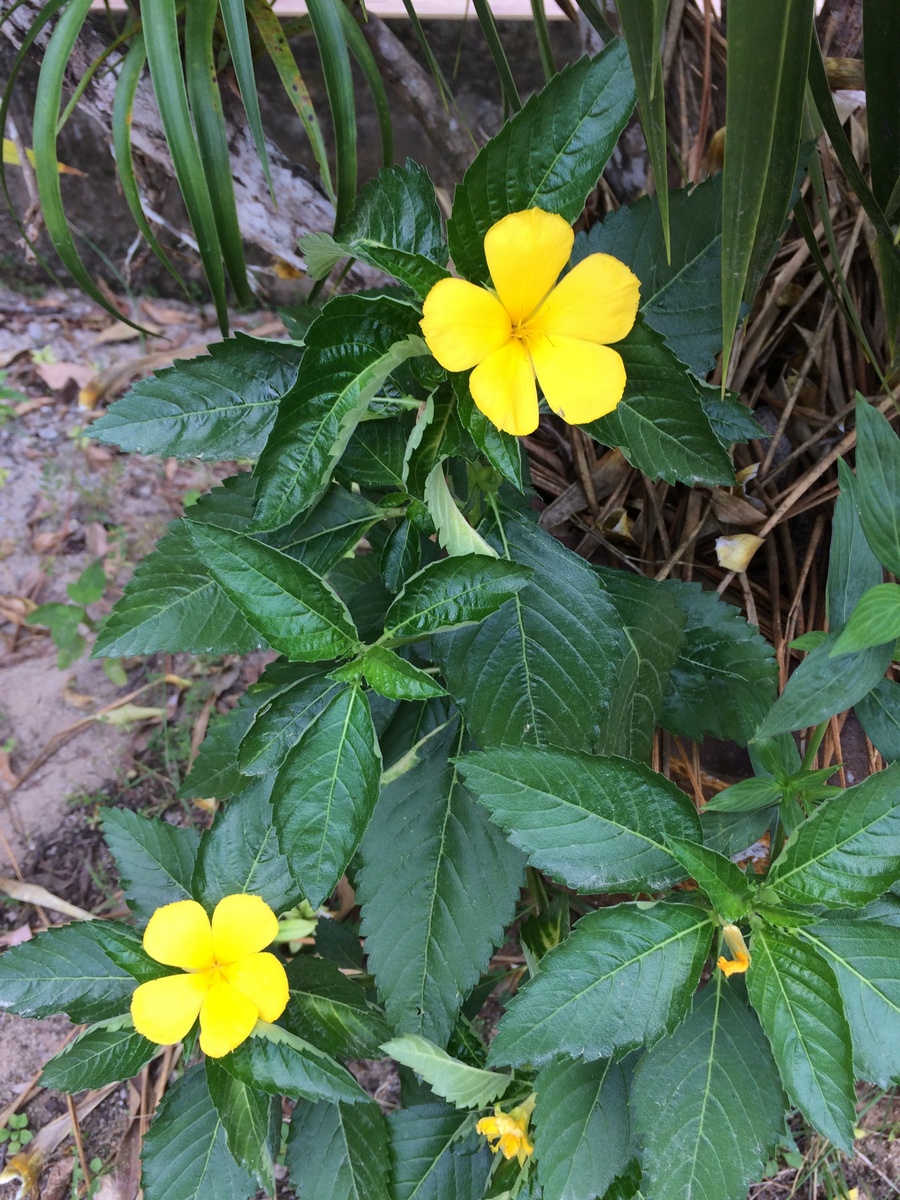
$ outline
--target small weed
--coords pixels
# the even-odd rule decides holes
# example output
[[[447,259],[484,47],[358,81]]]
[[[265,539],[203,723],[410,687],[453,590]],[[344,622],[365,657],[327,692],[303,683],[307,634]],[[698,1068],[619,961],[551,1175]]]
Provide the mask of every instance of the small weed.
[[[28,1128],[28,1118],[26,1114],[14,1114],[9,1117],[7,1128],[0,1128],[0,1144],[6,1144],[8,1158],[16,1154],[33,1139],[33,1134]]]
[[[45,346],[31,350],[30,355],[33,364],[37,365],[46,364],[52,364],[57,362],[57,356],[51,345]]]
[[[85,1192],[81,1191],[87,1182],[80,1163],[76,1160],[73,1171],[71,1186],[71,1200],[91,1200],[98,1192],[101,1182],[101,1175],[104,1165],[101,1159],[93,1157],[88,1164],[88,1168],[93,1177]]]

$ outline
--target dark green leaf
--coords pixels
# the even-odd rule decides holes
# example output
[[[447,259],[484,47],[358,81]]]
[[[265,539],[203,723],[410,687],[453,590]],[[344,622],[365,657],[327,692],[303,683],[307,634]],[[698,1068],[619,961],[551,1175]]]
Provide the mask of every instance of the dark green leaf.
[[[864,535],[858,512],[856,478],[842,459],[837,463],[841,490],[834,511],[831,534],[826,594],[826,608],[830,629],[837,630],[846,622],[861,596],[872,587],[882,582],[883,571]]]
[[[452,382],[457,400],[457,414],[462,425],[478,448],[497,471],[519,491],[524,491],[522,452],[519,438],[498,429],[475,405],[468,388],[467,378],[462,375],[453,375]]]
[[[516,563],[483,555],[472,554],[445,558],[429,564],[407,581],[403,589],[385,616],[385,637],[395,642],[418,639],[482,621],[496,611],[525,586],[531,574],[528,568]]]
[[[210,573],[251,625],[275,648],[294,661],[317,661],[353,654],[359,644],[354,625],[346,608],[330,586],[317,574],[283,553],[242,534],[188,521],[188,530],[194,546]]]
[[[366,653],[361,663],[369,686],[383,696],[393,700],[417,701],[445,695],[445,690],[427,673],[385,647],[373,646]]]
[[[255,713],[253,722],[241,740],[238,761],[241,771],[248,775],[265,775],[277,769],[308,728],[318,720],[329,703],[341,689],[339,684],[324,674],[317,673],[298,679],[294,684],[275,695]]]
[[[734,922],[747,915],[753,904],[753,891],[743,871],[728,858],[707,847],[679,838],[667,837],[667,843],[671,853],[699,886],[709,899],[717,915],[727,922]]]
[[[237,706],[228,713],[213,719],[192,767],[179,792],[182,798],[207,798],[226,799],[241,792],[251,782],[238,769],[238,752],[242,739],[251,725],[258,710],[279,689],[266,687],[264,675],[259,683],[247,691]]]
[[[409,520],[401,520],[388,536],[380,557],[380,569],[386,587],[394,595],[401,590],[406,579],[414,574],[419,568],[421,560],[420,532]]]
[[[219,1060],[223,1068],[238,1079],[271,1094],[313,1100],[344,1101],[352,1104],[365,1100],[365,1094],[348,1071],[315,1046],[277,1026],[266,1026],[260,1022],[251,1036],[233,1051]]]
[[[753,1014],[718,971],[696,1001],[692,1013],[671,1037],[656,1044],[639,1062],[632,1090],[632,1109],[637,1137],[643,1145],[643,1189],[658,1200],[744,1200],[749,1184],[760,1177],[768,1155],[784,1135],[783,1101],[778,1073],[767,1042]]]
[[[384,511],[360,495],[347,490],[336,484],[332,484],[312,511],[285,528],[267,536],[268,543],[297,559],[317,574],[325,576],[331,567],[352,550],[373,525],[384,517]]]
[[[283,854],[287,858],[290,870],[312,905],[317,907],[330,895],[356,849],[372,815],[378,795],[381,770],[381,757],[365,692],[357,686],[346,686],[337,693],[317,721],[307,730],[279,768],[272,793],[275,826]]]
[[[389,1116],[390,1200],[482,1200],[490,1168],[490,1154],[484,1139],[471,1136],[461,1140],[463,1132],[472,1126],[471,1116],[444,1104],[423,1104],[396,1111]]]
[[[117,921],[98,921],[91,927],[95,937],[114,965],[129,974],[133,979],[140,983],[172,974],[174,968],[162,964],[150,957],[143,948],[141,933],[131,926]]]
[[[334,466],[372,398],[396,366],[410,358],[427,352],[419,333],[420,312],[410,305],[386,296],[375,297],[339,296],[328,304],[308,331],[302,368],[296,386],[284,397],[274,426],[256,467],[259,486],[256,518],[259,528],[274,529],[284,525],[310,506],[328,486]]]
[[[833,908],[864,905],[888,889],[900,876],[900,764],[895,764],[854,787],[839,791],[833,799],[827,800],[793,833],[770,871],[768,882],[785,898],[800,903],[824,904]]]
[[[755,930],[751,944],[752,961],[747,977],[749,994],[770,1043],[788,1096],[817,1130],[850,1155],[852,1150],[855,1113],[850,1034],[833,970],[819,954],[793,936],[761,926]]]
[[[368,418],[360,422],[335,468],[336,476],[348,487],[355,484],[361,487],[380,489],[384,491],[404,491],[404,458],[409,436],[415,421],[414,414],[404,412],[400,416]]]
[[[889,583],[880,583],[865,592],[856,604],[830,653],[832,657],[881,645],[888,640],[896,641],[900,634],[900,585]]]
[[[238,1080],[224,1069],[220,1060],[206,1057],[206,1071],[209,1093],[224,1128],[228,1148],[235,1160],[253,1174],[269,1195],[275,1195],[274,1161],[271,1140],[273,1109],[273,1098],[251,1085]]]
[[[336,1057],[344,1059],[379,1057],[380,1045],[391,1037],[390,1029],[381,1012],[367,1002],[363,988],[342,973],[335,963],[306,956],[297,956],[287,967],[290,999],[282,1021],[290,1031]]]
[[[522,860],[462,788],[449,757],[461,747],[456,722],[429,735],[392,771],[394,778],[384,787],[361,847],[363,867],[358,884],[369,967],[375,977],[390,1022],[401,1032],[416,1032],[443,1046],[448,1040],[464,997],[477,980],[512,914],[522,878]]]
[[[135,1031],[128,1021],[121,1027],[99,1027],[88,1029],[45,1064],[41,1078],[41,1086],[69,1092],[100,1088],[110,1083],[133,1078],[158,1053],[159,1047]]]
[[[146,923],[156,908],[168,903],[191,898],[190,884],[199,843],[199,834],[194,828],[178,828],[158,819],[148,819],[125,809],[107,808],[103,814],[104,838],[116,864],[128,904],[140,924]]]
[[[535,1081],[537,1102],[534,1114],[537,1175],[542,1187],[543,1200],[586,1200],[604,1196],[613,1180],[624,1172],[633,1154],[628,1104],[627,1074],[622,1065],[607,1059],[592,1062],[576,1061],[561,1057],[551,1061],[539,1071]]]
[[[739,854],[756,843],[770,827],[777,812],[772,806],[767,808],[750,812],[727,812],[703,811],[700,817],[705,845],[720,854],[728,856]]]
[[[885,759],[891,762],[900,759],[900,684],[892,680],[883,679],[855,707],[856,714],[868,737]]]
[[[885,416],[857,393],[856,410],[857,423],[856,482],[856,496],[861,524],[869,545],[881,563],[895,575],[900,575],[900,440]]]
[[[490,811],[492,818],[529,857],[531,864],[571,887],[588,892],[625,892],[660,891],[685,877],[666,846],[670,837],[700,838],[700,826],[692,803],[675,785],[643,765],[620,758],[605,758],[522,746],[470,754],[458,762],[467,790]]]
[[[218,1200],[247,1200],[255,1186],[249,1174],[234,1160],[227,1147],[224,1127],[210,1097],[204,1068],[201,1064],[191,1068],[166,1089],[150,1128],[143,1141],[141,1183],[147,1200],[206,1200],[213,1196]]]
[[[544,1062],[557,1052],[592,1060],[635,1048],[672,1031],[684,1019],[709,951],[713,923],[708,913],[688,905],[637,902],[601,909],[582,917],[565,943],[546,955],[536,976],[510,1002],[491,1047],[490,1058],[497,1065]]]
[[[285,1162],[299,1200],[390,1200],[387,1185],[388,1157],[388,1140],[385,1119],[374,1100],[352,1105],[308,1102],[301,1100],[294,1109],[288,1133]]]
[[[565,68],[483,147],[456,189],[449,229],[450,252],[457,270],[466,278],[484,281],[489,277],[482,243],[489,228],[507,214],[536,206],[574,221],[581,213],[586,196],[597,181],[636,103],[633,80],[624,42],[614,42],[600,55]]]

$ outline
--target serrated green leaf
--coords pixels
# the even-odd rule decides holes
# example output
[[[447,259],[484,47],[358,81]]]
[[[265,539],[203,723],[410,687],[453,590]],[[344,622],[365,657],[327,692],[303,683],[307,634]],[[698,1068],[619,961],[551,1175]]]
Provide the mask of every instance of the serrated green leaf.
[[[751,964],[746,978],[750,998],[770,1043],[788,1096],[815,1129],[849,1154],[852,1150],[855,1110],[850,1035],[833,969],[813,948],[780,931],[760,926],[755,929],[751,943]]]
[[[469,1114],[459,1112],[444,1104],[423,1104],[396,1111],[388,1118],[389,1134],[390,1176],[389,1191],[391,1200],[482,1200],[491,1165],[491,1157],[484,1138],[462,1137],[473,1122]]]
[[[900,635],[900,584],[880,583],[863,593],[830,651],[831,657],[882,645],[888,640],[896,640]]]
[[[336,693],[315,723],[308,728],[280,766],[272,791],[272,803],[279,842],[290,871],[314,908],[329,897],[361,840],[378,798],[382,761],[366,695],[359,686],[345,686]]]
[[[270,530],[284,525],[308,508],[328,486],[334,466],[372,398],[393,370],[408,358],[428,353],[419,333],[420,313],[413,306],[389,297],[338,296],[329,303],[308,330],[303,364],[296,385],[284,398],[279,413],[257,465],[258,490],[257,527]]]
[[[128,810],[110,808],[105,810],[102,818],[104,838],[116,864],[128,904],[139,923],[146,923],[156,908],[168,903],[191,898],[190,886],[199,843],[199,834],[194,828],[179,828],[157,819],[150,820]]]
[[[672,1031],[684,1019],[708,954],[713,925],[709,914],[688,905],[637,902],[601,909],[582,917],[565,943],[546,955],[536,976],[510,1002],[491,1047],[489,1060],[498,1065],[514,1065],[530,1061],[538,1065],[559,1052],[591,1060],[630,1050]]]
[[[667,837],[667,843],[673,856],[696,882],[709,899],[718,916],[728,922],[735,922],[747,915],[753,905],[754,891],[743,872],[728,858],[707,847],[679,838]]]
[[[442,461],[434,466],[425,483],[424,490],[424,501],[429,514],[434,523],[440,545],[445,548],[451,557],[478,554],[483,556],[496,555],[495,551],[468,522],[460,511],[448,487]]]
[[[213,826],[202,835],[192,882],[193,896],[210,911],[225,896],[244,892],[261,897],[276,913],[287,911],[299,898],[299,888],[285,868],[284,859],[277,842],[270,799],[274,778],[270,775],[263,779],[253,781],[242,791],[229,800],[217,814]]]
[[[857,438],[856,461],[856,496],[861,524],[867,541],[880,562],[895,575],[900,575],[900,440],[885,416],[856,393]]]
[[[884,758],[890,762],[900,759],[900,684],[892,680],[882,679],[855,707],[855,712],[866,734]]]
[[[235,337],[210,345],[208,355],[178,362],[137,383],[90,427],[89,436],[99,441],[145,455],[158,454],[166,457],[229,460],[257,457],[265,443],[281,399],[295,383],[303,351],[290,343],[265,341],[238,333]]]
[[[69,1092],[100,1088],[110,1083],[133,1078],[159,1052],[159,1047],[135,1031],[127,1017],[127,1023],[120,1028],[98,1027],[87,1029],[45,1064],[41,1078],[41,1086]]]
[[[859,516],[856,492],[856,478],[843,460],[839,459],[837,464],[841,490],[836,503],[832,523],[826,591],[826,608],[830,629],[837,630],[847,621],[861,596],[871,588],[883,581],[882,567],[865,538]]]
[[[419,639],[483,621],[514,596],[528,582],[531,572],[527,567],[494,556],[469,554],[449,557],[429,564],[408,580],[385,616],[385,638],[395,643]]]
[[[201,1064],[193,1067],[167,1088],[149,1130],[143,1138],[141,1183],[147,1200],[206,1200],[212,1195],[218,1200],[246,1200],[255,1187],[250,1175],[234,1160],[227,1147],[224,1127],[210,1097],[204,1068]]]
[[[352,1075],[326,1053],[285,1029],[259,1021],[253,1034],[233,1051],[218,1060],[225,1070],[248,1085],[257,1087],[272,1095],[285,1095],[295,1099],[342,1101],[352,1104],[365,1100],[366,1096]]]
[[[387,1185],[388,1161],[388,1139],[385,1118],[373,1100],[351,1106],[321,1102],[315,1104],[301,1100],[294,1109],[288,1133],[285,1158],[290,1178],[299,1200],[373,1200],[390,1200]]]
[[[253,721],[256,711],[270,696],[268,689],[256,693],[252,686],[233,710],[213,719],[192,766],[179,791],[180,798],[207,798],[226,799],[237,794],[247,786],[250,780],[238,770],[238,752],[241,740]]]
[[[886,925],[874,920],[855,920],[851,919],[817,923],[804,930],[802,936],[830,965],[835,972],[852,1038],[855,1069],[863,1079],[886,1088],[900,1080],[900,927]]]
[[[385,585],[390,592],[394,594],[400,591],[405,580],[419,569],[421,562],[421,540],[418,528],[408,520],[401,520],[390,532],[382,550],[380,558],[380,569]]]
[[[768,1155],[784,1135],[783,1101],[778,1074],[767,1042],[751,1010],[717,973],[698,998],[690,1016],[671,1037],[656,1044],[639,1062],[630,1096],[635,1132],[642,1145],[643,1189],[656,1200],[744,1200],[749,1184],[760,1177]]]
[[[750,812],[727,812],[703,811],[700,815],[705,845],[719,853],[728,856],[737,855],[755,844],[771,826],[777,812],[773,806]]]
[[[128,973],[133,979],[141,983],[172,974],[172,968],[151,958],[144,949],[140,932],[131,926],[117,921],[103,921],[92,924],[92,930],[97,941],[115,966]]]
[[[714,592],[704,592],[698,585],[668,580],[665,586],[671,590],[686,617],[684,646],[672,672],[660,722],[670,731],[700,741],[707,735],[746,744],[774,699],[777,681],[777,669],[771,647],[753,626],[748,625],[736,608],[721,601]]]
[[[203,560],[209,572],[250,624],[276,649],[293,661],[316,661],[353,654],[359,645],[355,627],[348,611],[334,591],[320,576],[292,558],[245,535],[187,521],[188,532],[195,549]]]
[[[600,55],[563,69],[480,151],[457,187],[448,228],[451,256],[460,275],[484,282],[489,277],[482,243],[489,228],[507,214],[536,206],[574,221],[582,210],[585,198],[597,181],[635,105],[634,85],[625,44],[616,40]]]
[[[900,876],[900,764],[894,764],[855,787],[839,791],[833,799],[827,800],[794,831],[769,873],[768,882],[786,899],[805,904],[822,904],[834,908],[864,905],[886,891]]]
[[[324,674],[315,673],[303,677],[273,697],[258,709],[240,744],[238,764],[241,771],[252,776],[266,775],[278,768],[309,727],[317,721],[329,703],[341,689],[339,684]]]
[[[554,745],[566,749],[591,750],[598,741],[600,727],[606,719],[618,665],[624,655],[618,615],[587,564],[525,518],[515,518],[503,512],[501,530],[491,529],[488,539],[511,559],[533,569],[533,576],[512,601],[477,627],[434,638],[433,647],[448,689],[481,746],[517,744]]]
[[[369,686],[386,698],[396,700],[416,701],[446,695],[446,691],[426,672],[382,646],[372,646],[360,662]]]
[[[360,495],[345,489],[337,484],[332,484],[311,511],[283,529],[267,536],[267,542],[298,560],[319,575],[326,575],[330,568],[352,550],[373,526],[386,515],[385,511]]]
[[[383,630],[384,618],[393,598],[383,585],[377,554],[360,554],[353,557],[344,558],[333,567],[329,574],[329,581],[347,606],[356,625],[361,639],[365,642],[375,641]]]
[[[630,333],[615,346],[625,363],[626,381],[623,399],[610,414],[583,426],[602,444],[619,447],[630,462],[652,478],[711,486],[734,484],[734,470],[729,456],[714,430],[702,400],[711,389],[689,373],[666,344],[662,336],[639,318]]]
[[[414,1070],[431,1088],[434,1093],[458,1108],[482,1108],[500,1099],[512,1083],[512,1075],[480,1069],[454,1058],[432,1042],[415,1034],[406,1034],[388,1041],[381,1047],[382,1051],[397,1062]]]
[[[780,799],[783,791],[782,786],[773,780],[764,778],[751,778],[739,782],[714,795],[704,806],[703,812],[744,813],[751,813],[770,807]]]
[[[30,941],[7,949],[0,958],[0,1008],[23,1016],[41,1018],[63,1011],[76,1023],[91,1023],[121,1014],[127,1010],[135,987],[135,978],[111,960],[98,940],[95,923],[80,923],[47,930]]]
[[[335,475],[348,487],[354,484],[360,487],[380,489],[387,492],[404,490],[403,472],[405,451],[415,419],[415,414],[405,412],[397,416],[363,419],[349,440],[340,460],[335,465]]]
[[[509,482],[521,492],[525,486],[523,472],[522,452],[519,438],[498,429],[475,404],[471,396],[466,375],[452,375],[451,380],[457,400],[457,414],[462,425],[477,447],[495,469]]]
[[[209,1093],[224,1128],[227,1146],[234,1159],[252,1174],[270,1195],[275,1195],[274,1159],[271,1141],[273,1126],[273,1098],[260,1090],[235,1078],[222,1066],[220,1060],[207,1057],[205,1063]]]
[[[461,748],[457,722],[429,733],[404,762],[405,768],[384,788],[360,849],[363,867],[358,884],[368,962],[390,1021],[399,1032],[418,1033],[443,1046],[449,1037],[464,997],[477,980],[512,914],[522,879],[522,859],[463,790],[449,758]]]
[[[691,802],[675,785],[643,765],[620,758],[609,758],[522,746],[517,748],[500,748],[467,755],[459,761],[459,769],[469,792],[490,811],[492,818],[529,857],[531,864],[573,888],[588,892],[627,892],[660,891],[685,877],[666,845],[670,837],[700,838],[700,825]]]
[[[367,1002],[363,988],[342,973],[335,963],[306,956],[297,956],[287,967],[290,999],[282,1021],[290,1031],[336,1057],[345,1059],[378,1057],[382,1043],[390,1037],[390,1029],[381,1012]]]
[[[575,1061],[561,1057],[551,1061],[538,1072],[535,1082],[537,1101],[534,1114],[537,1176],[542,1188],[543,1200],[591,1200],[606,1195],[608,1187],[626,1168],[633,1155],[626,1070],[610,1058],[593,1062]]]

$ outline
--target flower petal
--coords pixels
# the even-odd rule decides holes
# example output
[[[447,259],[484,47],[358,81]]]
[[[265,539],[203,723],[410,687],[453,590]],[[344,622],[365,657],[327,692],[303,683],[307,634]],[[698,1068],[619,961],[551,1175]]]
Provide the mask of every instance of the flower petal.
[[[213,945],[209,917],[199,903],[193,900],[185,900],[168,904],[156,909],[149,921],[143,936],[143,949],[155,960],[166,965],[179,967],[184,970],[203,970],[213,965]]]
[[[501,430],[517,435],[532,433],[538,424],[538,409],[534,373],[525,346],[517,339],[510,339],[505,345],[491,354],[473,370],[469,382],[471,394],[478,408]]]
[[[557,414],[570,424],[580,424],[592,421],[612,411],[622,398],[626,380],[624,364],[619,354],[611,348],[574,338],[554,336],[533,339],[529,343],[534,368],[548,403]]]
[[[566,336],[606,345],[617,342],[626,336],[634,324],[640,297],[640,282],[630,269],[611,255],[596,253],[582,260],[560,282],[548,298],[533,322],[529,322],[529,330],[551,336]]]
[[[222,973],[226,981],[255,1004],[262,1019],[268,1022],[276,1021],[286,1009],[289,996],[287,976],[280,960],[272,953],[259,953],[247,956],[223,968]]]
[[[242,993],[228,983],[219,981],[210,988],[200,1010],[200,1048],[209,1057],[220,1057],[231,1052],[250,1035],[259,1017],[259,1011],[256,1005]]]
[[[212,940],[216,963],[221,965],[233,963],[246,956],[254,954],[270,944],[278,933],[278,921],[273,911],[260,897],[246,894],[234,894],[224,898],[217,904],[212,916]]]
[[[137,987],[132,997],[131,1011],[136,1031],[157,1044],[166,1045],[178,1043],[187,1035],[196,1020],[209,988],[205,974],[182,973],[152,980]]]
[[[570,256],[575,234],[562,216],[534,208],[508,215],[489,229],[484,244],[486,257],[494,287],[513,324],[525,320],[535,311],[551,290]]]
[[[510,338],[511,326],[509,316],[497,298],[486,289],[460,279],[448,278],[440,281],[429,292],[424,304],[421,326],[423,336],[433,356],[448,371],[463,371],[475,366]]]

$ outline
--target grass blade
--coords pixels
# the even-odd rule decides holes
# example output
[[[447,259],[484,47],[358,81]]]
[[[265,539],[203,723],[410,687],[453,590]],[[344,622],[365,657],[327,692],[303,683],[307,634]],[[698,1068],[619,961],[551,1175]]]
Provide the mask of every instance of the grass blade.
[[[393,132],[389,102],[380,71],[366,40],[349,10],[344,4],[338,4],[338,10],[348,47],[363,75],[369,88],[378,121],[382,145],[382,160],[385,167],[391,166],[394,160],[393,145]]]
[[[308,0],[308,10],[319,51],[334,126],[336,203],[335,230],[339,231],[352,206],[356,194],[357,176],[357,135],[354,90],[348,50],[337,8],[342,0]]]
[[[230,53],[240,93],[261,166],[263,170],[273,205],[275,200],[254,72],[251,46],[243,0],[220,0],[221,11]],[[189,11],[193,5],[193,1],[187,5]]]
[[[873,196],[886,215],[890,219],[895,191],[900,183],[900,77],[896,67],[896,48],[900,41],[900,7],[892,0],[863,0],[864,53],[866,68],[866,89],[869,148]],[[881,268],[889,349],[894,357],[900,332],[900,270],[894,250],[894,238],[884,243],[883,234],[878,234],[878,251]]]
[[[543,0],[531,0],[532,15],[536,40],[545,78],[548,83],[556,72],[545,9]]]
[[[508,59],[505,52],[494,17],[486,0],[473,0],[475,11],[486,40],[498,74],[505,103],[512,112],[518,112],[522,107],[521,102]]]

